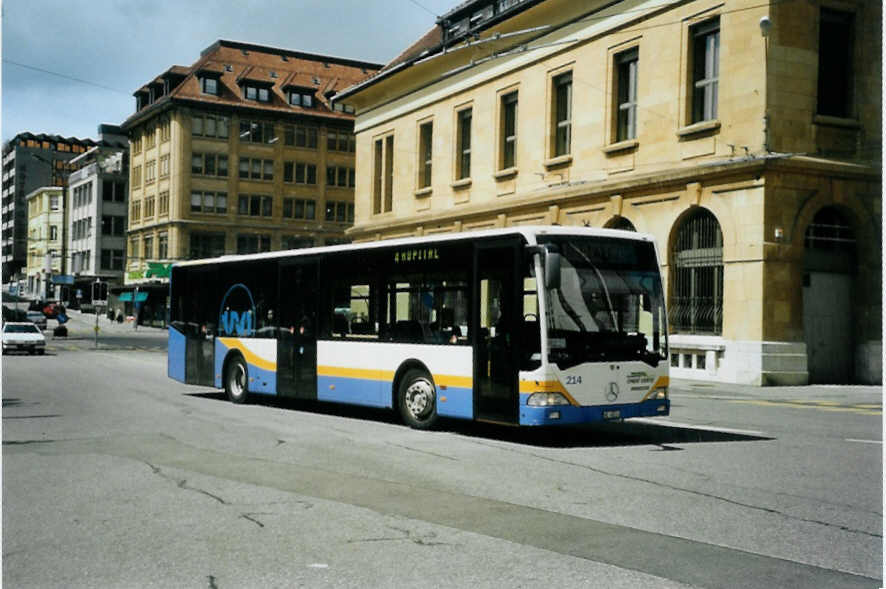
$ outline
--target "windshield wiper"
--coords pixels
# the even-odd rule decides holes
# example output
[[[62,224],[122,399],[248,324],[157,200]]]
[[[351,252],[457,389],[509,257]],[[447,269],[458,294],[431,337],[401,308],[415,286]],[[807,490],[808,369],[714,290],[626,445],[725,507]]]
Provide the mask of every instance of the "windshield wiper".
[[[618,324],[617,319],[606,282],[602,274],[595,264],[580,250],[573,243],[567,243],[567,245],[573,249],[577,253],[587,262],[596,274],[604,292],[612,324],[615,331],[620,331]]]
[[[585,333],[587,332],[587,328],[583,324],[579,315],[568,302],[561,290],[558,287],[556,290],[559,302],[566,313],[578,326],[580,332]]]

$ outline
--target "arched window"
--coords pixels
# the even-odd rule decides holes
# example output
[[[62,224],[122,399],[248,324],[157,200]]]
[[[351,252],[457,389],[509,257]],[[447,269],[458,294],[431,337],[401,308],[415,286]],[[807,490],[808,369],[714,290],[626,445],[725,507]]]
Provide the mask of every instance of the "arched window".
[[[854,233],[848,221],[840,211],[834,207],[824,207],[816,213],[805,234],[805,266],[807,270],[812,270],[849,273],[854,272],[855,250],[856,242]]]
[[[718,222],[712,213],[702,208],[698,208],[685,217],[678,228],[671,255],[671,296],[669,308],[669,318],[671,330],[678,333],[718,335],[722,334],[723,316],[723,290],[722,233]]]
[[[608,222],[605,226],[605,228],[632,231],[636,231],[636,229],[632,223],[626,218],[621,216],[616,216]]]

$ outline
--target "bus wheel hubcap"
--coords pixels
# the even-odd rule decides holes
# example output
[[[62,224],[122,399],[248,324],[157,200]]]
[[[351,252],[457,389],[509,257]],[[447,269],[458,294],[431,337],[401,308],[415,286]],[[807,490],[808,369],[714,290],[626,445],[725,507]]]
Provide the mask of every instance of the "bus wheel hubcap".
[[[245,387],[245,373],[243,367],[238,364],[233,369],[231,377],[231,388],[232,392],[235,396],[239,396],[243,391]]]
[[[430,382],[424,379],[420,379],[411,383],[406,392],[406,405],[411,415],[418,419],[424,417],[432,410],[434,399],[434,389]]]

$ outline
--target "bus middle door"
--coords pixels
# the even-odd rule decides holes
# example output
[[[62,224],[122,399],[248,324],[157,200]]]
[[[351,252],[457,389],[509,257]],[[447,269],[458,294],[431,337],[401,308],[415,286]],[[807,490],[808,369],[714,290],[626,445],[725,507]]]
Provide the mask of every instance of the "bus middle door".
[[[279,292],[280,310],[279,337],[277,341],[277,391],[278,395],[306,399],[317,399],[317,377],[316,373],[317,353],[317,317],[319,289],[318,278],[318,266],[316,260],[294,260],[280,264]]]

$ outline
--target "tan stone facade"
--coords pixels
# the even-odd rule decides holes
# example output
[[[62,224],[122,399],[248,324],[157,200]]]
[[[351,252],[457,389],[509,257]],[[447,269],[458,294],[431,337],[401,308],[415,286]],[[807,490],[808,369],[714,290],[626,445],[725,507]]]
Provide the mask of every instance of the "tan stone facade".
[[[430,34],[377,77],[347,90],[341,99],[358,109],[356,225],[349,233],[356,241],[524,224],[629,226],[657,237],[670,305],[673,376],[759,384],[822,382],[880,382],[881,78],[879,55],[881,10],[879,3],[804,0],[767,6],[750,0],[654,2],[583,3],[547,0],[526,2],[449,43],[444,26],[481,13],[486,2],[464,3],[443,18],[436,38]],[[851,75],[843,78],[838,57],[840,49]]]
[[[26,271],[28,291],[34,297],[40,299],[51,297],[57,298],[57,294],[51,285],[51,276],[65,272],[64,261],[64,232],[65,222],[64,189],[60,187],[41,187],[25,196],[28,208],[28,250]]]

